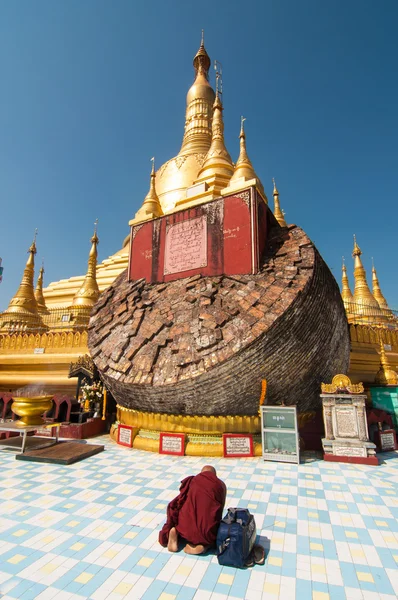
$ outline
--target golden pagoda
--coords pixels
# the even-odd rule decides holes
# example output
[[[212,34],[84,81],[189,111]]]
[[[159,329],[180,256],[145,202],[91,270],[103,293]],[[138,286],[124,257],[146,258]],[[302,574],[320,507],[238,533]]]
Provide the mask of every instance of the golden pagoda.
[[[145,198],[142,206],[136,214],[134,220],[129,222],[130,224],[147,220],[152,219],[159,217],[163,215],[163,211],[156,190],[155,180],[156,176],[155,173],[155,169],[154,158],[152,158],[152,167],[149,192]]]
[[[21,283],[15,295],[11,300],[7,309],[0,316],[0,330],[6,330],[23,331],[33,326],[45,328],[39,313],[38,307],[34,291],[34,257],[37,252],[36,245],[36,241],[37,229],[33,241],[28,251],[29,255],[24,271]]]
[[[40,269],[38,278],[35,291],[34,293],[35,297],[37,303],[38,311],[41,315],[46,315],[50,313],[46,305],[45,300],[43,294],[43,283],[44,267],[43,263]]]
[[[274,203],[274,215],[276,219],[281,227],[287,227],[287,224],[284,217],[284,214],[280,207],[279,200],[279,190],[278,192],[276,185],[274,177],[273,179],[273,183],[274,187],[273,191]]]
[[[389,308],[386,300],[381,291],[376,271],[375,266],[374,268],[373,257],[372,260],[372,289],[374,298],[376,299],[381,309],[388,309]]]
[[[366,272],[364,268],[360,257],[362,253],[357,243],[355,234],[354,236],[354,247],[352,255],[354,259],[354,274],[355,284],[353,297],[353,301],[355,305],[355,311],[357,315],[363,317],[365,320],[373,318],[377,315],[377,316],[381,317],[381,313],[379,305],[377,301],[370,291],[366,278]]]
[[[222,114],[223,108],[219,93],[217,90],[213,108],[212,135],[211,144],[197,178],[194,184],[204,184],[204,191],[210,190],[205,199],[220,197],[222,189],[226,188],[234,173],[234,166],[231,157],[226,148],[224,138],[224,126]],[[183,204],[185,200],[176,203],[179,205]]]
[[[29,250],[30,254],[21,284],[8,308],[0,317],[0,327],[7,326],[0,331],[0,389],[13,388],[29,383],[47,381],[56,389],[73,392],[74,382],[68,379],[69,363],[87,352],[87,326],[76,327],[78,319],[62,319],[68,315],[88,314],[99,295],[129,266],[129,236],[126,236],[118,251],[97,265],[97,239],[92,242],[87,273],[52,282],[43,290],[43,272],[39,276],[35,294],[33,280],[34,256],[36,249],[35,240]],[[203,37],[193,61],[195,71],[194,80],[186,96],[185,124],[181,148],[177,155],[169,160],[158,169],[152,168],[149,192],[136,216],[145,221],[148,217],[139,212],[150,204],[150,215],[169,214],[177,210],[247,187],[248,177],[255,177],[257,189],[266,202],[266,196],[247,153],[243,119],[241,124],[239,157],[235,166],[225,146],[223,131],[222,94],[216,94],[209,82],[210,59],[205,48]],[[390,320],[380,318],[380,300],[373,277],[373,295],[367,285],[365,272],[360,257],[361,253],[355,241],[354,249],[355,269],[355,289],[353,297],[349,288],[347,273],[343,267],[343,300],[358,305],[359,317],[355,322],[350,322],[351,352],[350,378],[354,381],[373,382],[379,364],[378,335],[392,347],[391,359],[398,359],[398,331],[386,327]],[[287,225],[279,205],[279,193],[274,182],[274,214],[281,226]],[[50,315],[40,314],[41,301],[39,290]],[[26,334],[28,322],[39,328],[37,333]],[[376,333],[369,324],[369,313],[379,329]],[[32,353],[38,348],[45,348],[45,353],[40,358]],[[214,149],[221,152],[221,165],[213,153]]]
[[[199,49],[194,58],[193,63],[195,71],[195,81],[187,93],[186,104],[185,129],[181,149],[177,156],[167,161],[156,173],[156,190],[164,213],[171,212],[177,203],[187,201],[187,191],[194,183],[202,166],[212,141],[213,106],[215,101],[215,93],[209,82],[209,70],[211,62],[204,46],[203,32]]]
[[[237,161],[235,165],[234,172],[229,184],[229,188],[233,188],[235,183],[241,184],[252,180],[256,180],[258,189],[267,203],[267,198],[262,184],[255,171],[247,153],[246,142],[246,136],[244,128],[245,117],[241,117],[241,128],[239,137],[240,139],[240,153]]]
[[[97,246],[99,242],[97,235],[97,220],[95,223],[94,233],[91,239],[91,243],[92,245],[89,254],[88,263],[88,267],[86,275],[82,285],[75,295],[72,302],[72,307],[81,307],[90,308],[94,306],[100,294],[96,278],[97,254]]]
[[[347,318],[350,319],[350,311],[352,310],[353,296],[351,290],[349,286],[349,282],[344,258],[343,256],[342,273],[342,291],[341,293],[345,309],[347,314]]]
[[[382,385],[391,385],[398,386],[398,375],[396,371],[392,368],[387,359],[385,351],[383,342],[380,342],[380,368],[375,377],[375,382]]]

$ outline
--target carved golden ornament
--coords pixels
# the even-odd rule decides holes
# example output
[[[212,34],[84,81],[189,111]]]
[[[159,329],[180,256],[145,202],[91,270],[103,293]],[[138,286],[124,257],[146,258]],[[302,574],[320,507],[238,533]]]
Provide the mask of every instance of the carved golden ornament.
[[[82,355],[84,356],[79,356],[76,362],[71,362],[69,369],[69,377],[76,376],[79,372],[84,371],[84,373],[93,379],[95,368],[94,362],[89,354]]]
[[[322,392],[325,393],[335,394],[337,392],[344,392],[354,394],[359,394],[363,393],[364,389],[363,383],[353,384],[348,376],[343,374],[339,374],[334,376],[331,384],[327,384],[323,383],[321,385]]]

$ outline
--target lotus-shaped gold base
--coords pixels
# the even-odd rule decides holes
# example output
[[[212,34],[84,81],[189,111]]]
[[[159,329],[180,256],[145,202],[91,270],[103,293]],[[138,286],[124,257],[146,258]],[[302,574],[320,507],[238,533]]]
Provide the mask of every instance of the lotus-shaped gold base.
[[[17,422],[22,426],[41,425],[43,422],[42,414],[50,410],[52,406],[52,400],[53,396],[49,395],[50,396],[24,397],[14,397],[11,409],[15,414],[22,418]]]

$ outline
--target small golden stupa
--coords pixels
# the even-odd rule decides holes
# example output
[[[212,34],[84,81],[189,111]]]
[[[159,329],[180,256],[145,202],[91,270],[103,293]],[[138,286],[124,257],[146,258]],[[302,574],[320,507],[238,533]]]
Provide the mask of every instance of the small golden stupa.
[[[37,252],[36,243],[37,230],[36,230],[33,241],[28,251],[29,257],[26,263],[21,283],[15,295],[11,300],[7,309],[0,316],[0,330],[17,330],[22,331],[30,326],[44,327],[40,314],[34,290],[34,257]]]
[[[383,342],[380,342],[380,368],[375,377],[375,382],[382,385],[389,385],[398,386],[398,375],[396,371],[392,367],[389,363],[386,355]]]
[[[43,263],[40,269],[38,278],[35,291],[34,293],[35,297],[37,303],[38,311],[41,315],[46,315],[50,313],[46,305],[43,293],[43,285],[44,267]]]
[[[95,223],[94,233],[91,239],[91,244],[92,244],[88,260],[88,267],[86,275],[82,285],[75,295],[72,302],[72,307],[82,307],[91,308],[96,302],[100,294],[96,278],[97,256],[97,246],[99,242],[97,234],[97,220]]]
[[[275,180],[273,177],[273,183],[274,187],[273,191],[274,203],[274,215],[276,219],[281,227],[287,227],[287,224],[284,217],[284,214],[280,207],[279,198],[279,192],[276,186]]]

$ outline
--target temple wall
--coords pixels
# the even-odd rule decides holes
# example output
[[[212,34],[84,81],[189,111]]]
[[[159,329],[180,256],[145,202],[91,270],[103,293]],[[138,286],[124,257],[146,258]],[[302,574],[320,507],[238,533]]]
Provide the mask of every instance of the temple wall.
[[[76,361],[78,357],[87,353],[87,331],[81,332],[62,332],[38,334],[26,334],[0,335],[0,391],[10,391],[28,385],[37,385],[42,389],[46,389],[51,393],[74,393],[76,386],[76,380],[68,378],[70,363]]]

